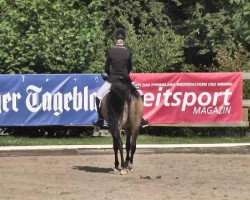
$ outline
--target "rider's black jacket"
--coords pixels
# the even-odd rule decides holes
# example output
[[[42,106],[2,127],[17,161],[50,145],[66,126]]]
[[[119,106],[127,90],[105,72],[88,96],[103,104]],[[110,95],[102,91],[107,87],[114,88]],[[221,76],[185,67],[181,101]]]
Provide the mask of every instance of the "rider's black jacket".
[[[108,82],[113,82],[115,79],[120,78],[126,78],[130,79],[129,74],[132,69],[132,55],[130,50],[129,47],[128,47],[124,45],[117,45],[113,47],[109,52],[106,59],[105,72],[109,75],[108,80]]]

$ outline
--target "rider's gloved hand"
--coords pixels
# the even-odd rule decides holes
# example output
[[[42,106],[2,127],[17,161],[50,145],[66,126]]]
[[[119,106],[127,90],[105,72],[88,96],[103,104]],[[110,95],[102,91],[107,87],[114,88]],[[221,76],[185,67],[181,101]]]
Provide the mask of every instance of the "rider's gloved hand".
[[[104,81],[105,80],[106,81],[108,77],[108,74],[104,72],[102,72],[101,75]]]

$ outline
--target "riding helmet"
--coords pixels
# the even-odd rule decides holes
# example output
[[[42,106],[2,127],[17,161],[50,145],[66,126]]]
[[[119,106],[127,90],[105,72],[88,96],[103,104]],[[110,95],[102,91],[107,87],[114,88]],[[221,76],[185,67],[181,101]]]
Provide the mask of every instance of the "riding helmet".
[[[125,40],[126,36],[126,34],[125,30],[121,28],[117,28],[114,32],[114,39],[116,40],[120,39]]]

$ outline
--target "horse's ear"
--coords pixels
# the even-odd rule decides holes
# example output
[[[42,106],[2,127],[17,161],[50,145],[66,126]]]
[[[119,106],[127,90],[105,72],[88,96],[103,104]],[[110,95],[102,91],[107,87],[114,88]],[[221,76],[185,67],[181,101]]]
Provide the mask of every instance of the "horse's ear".
[[[108,74],[107,73],[103,73],[102,71],[101,75],[103,80],[106,81],[108,78]]]

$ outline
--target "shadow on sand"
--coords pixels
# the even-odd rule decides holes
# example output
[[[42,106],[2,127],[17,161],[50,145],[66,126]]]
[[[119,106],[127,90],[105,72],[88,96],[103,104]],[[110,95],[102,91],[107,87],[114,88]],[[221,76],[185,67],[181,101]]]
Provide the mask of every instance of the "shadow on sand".
[[[93,173],[108,173],[113,172],[113,169],[111,168],[93,167],[94,166],[74,166],[73,169],[76,170],[88,172]]]

